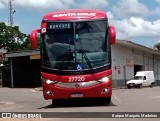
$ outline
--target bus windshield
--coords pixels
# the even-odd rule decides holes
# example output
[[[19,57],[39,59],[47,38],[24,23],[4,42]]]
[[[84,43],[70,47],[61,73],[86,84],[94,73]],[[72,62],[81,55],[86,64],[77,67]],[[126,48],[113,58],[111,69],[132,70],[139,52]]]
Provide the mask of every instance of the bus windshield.
[[[60,70],[82,70],[94,68],[103,67],[109,64],[110,64],[110,56],[107,48],[108,38],[107,40],[108,27],[107,20],[100,20],[96,21],[90,21],[68,22],[49,22],[47,26],[47,32],[44,34],[42,34],[42,63],[43,67]]]

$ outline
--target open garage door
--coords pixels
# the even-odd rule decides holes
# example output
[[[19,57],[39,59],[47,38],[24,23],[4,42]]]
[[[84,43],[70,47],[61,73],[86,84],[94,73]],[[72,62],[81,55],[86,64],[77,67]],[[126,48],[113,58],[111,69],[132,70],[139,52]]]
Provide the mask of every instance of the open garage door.
[[[134,65],[134,75],[135,75],[137,71],[142,71],[142,65]]]

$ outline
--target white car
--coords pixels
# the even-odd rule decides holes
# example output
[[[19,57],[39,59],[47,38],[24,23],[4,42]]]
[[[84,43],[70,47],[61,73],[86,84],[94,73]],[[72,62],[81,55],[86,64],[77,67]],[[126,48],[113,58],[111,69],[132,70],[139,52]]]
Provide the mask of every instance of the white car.
[[[154,74],[153,71],[141,71],[137,72],[133,79],[132,79],[128,81],[127,82],[126,84],[129,89],[132,87],[137,87],[137,85],[140,89],[142,86],[148,86],[152,87],[155,82]]]

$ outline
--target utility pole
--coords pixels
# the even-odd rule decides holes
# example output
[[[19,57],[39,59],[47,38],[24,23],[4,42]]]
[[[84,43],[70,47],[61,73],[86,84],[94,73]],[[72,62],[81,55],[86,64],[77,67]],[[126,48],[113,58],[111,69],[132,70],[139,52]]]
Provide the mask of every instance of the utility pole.
[[[9,0],[9,19],[8,24],[11,26],[13,26],[13,14],[16,12],[13,8],[13,0]]]
[[[8,2],[9,8],[9,18],[8,22],[9,26],[13,26],[13,14],[16,12],[13,7],[13,0],[9,0],[9,4]],[[10,61],[11,65],[11,86],[13,89],[14,85],[13,74],[13,66],[12,57]]]

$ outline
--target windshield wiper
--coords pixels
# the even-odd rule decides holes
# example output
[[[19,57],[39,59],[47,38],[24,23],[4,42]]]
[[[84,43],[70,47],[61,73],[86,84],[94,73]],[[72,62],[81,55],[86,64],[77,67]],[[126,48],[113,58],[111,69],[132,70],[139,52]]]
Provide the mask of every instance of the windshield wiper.
[[[86,61],[88,66],[92,72],[92,73],[96,73],[95,72],[91,64],[91,63],[88,58],[82,47],[81,41],[80,40],[81,51]]]

